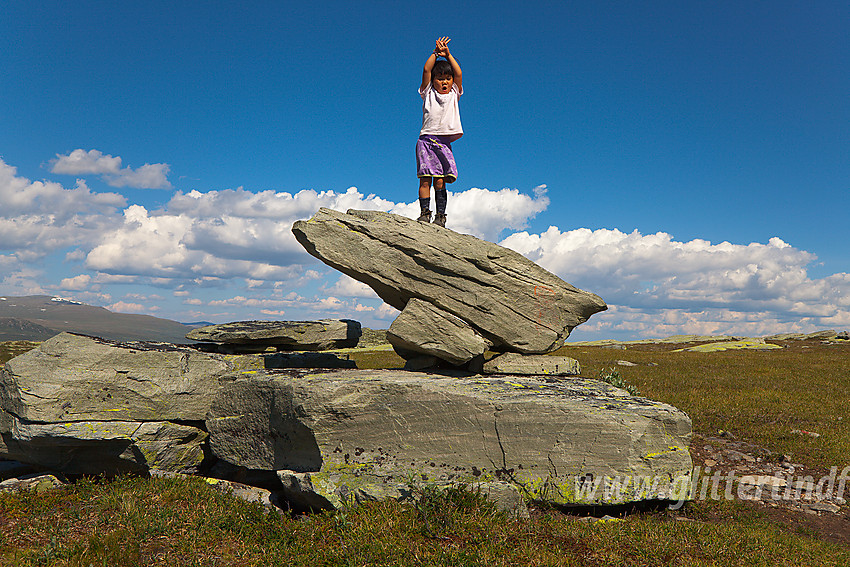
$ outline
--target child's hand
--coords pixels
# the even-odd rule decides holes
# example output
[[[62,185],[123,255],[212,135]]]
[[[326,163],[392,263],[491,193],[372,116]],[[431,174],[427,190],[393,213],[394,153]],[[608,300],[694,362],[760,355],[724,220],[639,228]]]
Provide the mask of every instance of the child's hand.
[[[439,56],[446,57],[450,54],[448,44],[452,40],[447,37],[441,37],[436,40],[436,45],[434,53]]]

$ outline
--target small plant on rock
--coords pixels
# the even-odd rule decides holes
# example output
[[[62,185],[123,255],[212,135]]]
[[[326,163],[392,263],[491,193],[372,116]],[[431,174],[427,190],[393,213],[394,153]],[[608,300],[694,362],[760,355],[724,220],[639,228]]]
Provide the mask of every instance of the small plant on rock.
[[[614,386],[625,390],[634,396],[639,396],[640,392],[636,387],[626,382],[619,372],[619,371],[613,368],[609,369],[602,368],[599,373],[599,379]]]

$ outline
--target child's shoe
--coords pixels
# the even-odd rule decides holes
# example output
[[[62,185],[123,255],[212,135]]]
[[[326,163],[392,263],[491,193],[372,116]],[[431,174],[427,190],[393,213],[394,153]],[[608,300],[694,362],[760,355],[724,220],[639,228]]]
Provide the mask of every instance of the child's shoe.
[[[430,223],[431,221],[431,211],[429,210],[422,210],[420,215],[417,220],[420,222],[426,223]]]
[[[446,220],[447,218],[445,214],[443,213],[437,213],[434,218],[433,223],[441,227],[445,227]]]

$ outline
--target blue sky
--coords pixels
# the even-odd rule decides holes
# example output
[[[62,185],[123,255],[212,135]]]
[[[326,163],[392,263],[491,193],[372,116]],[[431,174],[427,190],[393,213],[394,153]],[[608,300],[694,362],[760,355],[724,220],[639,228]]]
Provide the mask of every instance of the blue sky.
[[[574,331],[573,338],[631,338],[686,333],[756,334],[850,327],[850,261],[845,242],[850,196],[850,6],[845,2],[467,2],[438,13],[427,3],[149,2],[11,2],[0,7],[0,271],[0,295],[53,294],[128,312],[147,313],[182,321],[348,317],[385,329],[396,315],[367,290],[306,255],[288,231],[294,219],[310,217],[318,207],[375,208],[416,216],[416,183],[413,147],[421,122],[420,71],[438,36],[452,36],[450,47],[465,72],[461,114],[466,136],[454,145],[460,179],[451,187],[447,227],[509,245],[573,284],[601,295],[612,308]]]

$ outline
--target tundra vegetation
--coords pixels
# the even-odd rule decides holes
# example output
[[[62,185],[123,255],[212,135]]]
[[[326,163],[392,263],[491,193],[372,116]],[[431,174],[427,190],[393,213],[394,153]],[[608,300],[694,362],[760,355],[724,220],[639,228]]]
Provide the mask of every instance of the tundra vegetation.
[[[815,514],[753,502],[704,499],[689,503],[679,510],[615,510],[614,519],[600,521],[554,509],[532,509],[531,520],[508,518],[472,490],[443,490],[427,485],[414,486],[415,499],[405,502],[379,502],[337,512],[301,516],[276,513],[213,489],[200,478],[85,478],[65,487],[0,494],[0,565],[597,565],[601,566],[726,565],[850,565],[850,521],[846,505],[836,514]],[[629,344],[626,348],[570,344],[552,354],[579,359],[584,377],[606,377],[688,412],[694,423],[694,466],[703,465],[702,448],[719,438],[740,440],[759,448],[759,460],[799,463],[813,476],[850,464],[850,419],[846,410],[850,392],[850,344],[846,341],[773,341],[784,348],[766,351],[744,349],[715,352],[673,352],[684,345],[664,343]],[[404,361],[376,341],[365,349],[350,349],[346,354],[362,368],[401,367]],[[35,343],[0,343],[0,363],[32,347]],[[588,510],[597,517],[606,511]]]

